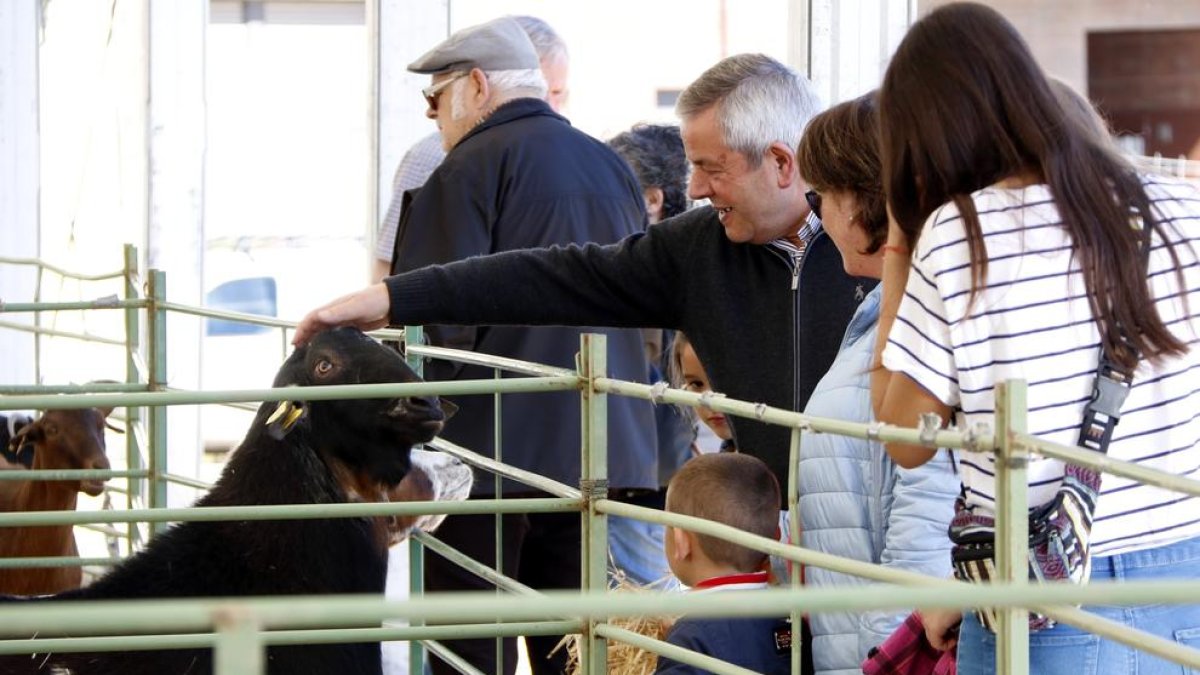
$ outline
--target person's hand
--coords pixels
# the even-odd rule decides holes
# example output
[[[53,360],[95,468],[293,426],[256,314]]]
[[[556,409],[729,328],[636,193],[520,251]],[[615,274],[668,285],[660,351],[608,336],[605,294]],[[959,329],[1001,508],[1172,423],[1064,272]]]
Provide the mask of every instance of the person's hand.
[[[918,611],[924,625],[926,638],[932,647],[940,651],[948,651],[956,646],[958,638],[958,631],[962,618],[962,611],[954,609],[930,609]]]
[[[308,313],[297,326],[292,341],[293,346],[302,346],[318,333],[331,328],[349,325],[366,331],[378,329],[387,326],[390,307],[390,296],[384,283],[377,283],[351,294],[343,296]]]

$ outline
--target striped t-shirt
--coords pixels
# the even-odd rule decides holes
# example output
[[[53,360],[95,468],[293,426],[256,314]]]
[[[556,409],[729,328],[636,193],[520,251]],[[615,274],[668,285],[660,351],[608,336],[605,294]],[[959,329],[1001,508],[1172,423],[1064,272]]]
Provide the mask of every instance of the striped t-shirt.
[[[973,195],[989,259],[987,278],[969,310],[970,260],[961,215],[951,202],[932,214],[920,235],[899,314],[882,357],[888,370],[903,372],[951,408],[961,410],[960,422],[994,424],[994,384],[1011,378],[1027,381],[1028,431],[1036,436],[1065,445],[1076,444],[1084,406],[1091,393],[1101,343],[1070,238],[1045,185],[1018,189],[986,188]],[[1154,364],[1141,360],[1108,455],[1185,477],[1200,478],[1200,350],[1193,348],[1186,355]],[[1178,282],[1169,252],[1156,238],[1149,265],[1152,290],[1161,317],[1180,340],[1194,346],[1200,336],[1200,190],[1189,184],[1145,177],[1146,190],[1183,266],[1187,305],[1178,299]],[[1105,474],[1093,529],[1093,554],[1108,555],[1157,546],[1200,535],[1200,504],[1179,494]],[[979,513],[994,513],[994,462],[990,454],[958,453],[968,505]],[[1046,503],[1053,498],[1063,475],[1061,462],[1033,457],[1028,469],[1030,506]],[[1140,259],[1110,261],[1112,265],[1140,265]]]

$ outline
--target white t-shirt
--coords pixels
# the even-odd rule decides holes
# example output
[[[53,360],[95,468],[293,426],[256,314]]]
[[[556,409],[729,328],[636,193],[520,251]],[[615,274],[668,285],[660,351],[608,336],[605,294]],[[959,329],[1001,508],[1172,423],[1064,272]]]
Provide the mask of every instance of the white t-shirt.
[[[985,283],[968,312],[971,277],[965,231],[957,208],[951,202],[931,215],[919,239],[902,304],[883,355],[885,368],[905,373],[948,406],[959,410],[966,423],[994,423],[994,385],[1010,378],[1027,381],[1028,432],[1065,446],[1077,443],[1083,409],[1092,389],[1101,343],[1072,246],[1046,185],[1019,189],[986,188],[972,195],[979,217],[989,260]],[[1154,364],[1142,359],[1108,452],[1113,457],[1185,477],[1200,478],[1200,349],[1191,349],[1186,355]],[[1178,281],[1168,249],[1156,239],[1149,266],[1153,293],[1161,317],[1180,340],[1194,346],[1200,336],[1200,190],[1190,184],[1146,177],[1143,183],[1183,269],[1188,306],[1177,299]],[[1093,554],[1109,555],[1158,546],[1200,535],[1200,503],[1175,492],[1141,485],[1128,479],[1104,475],[1093,530]],[[994,514],[994,461],[991,455],[961,452],[957,454],[969,506],[979,513]],[[1030,506],[1046,503],[1053,498],[1063,475],[1061,462],[1033,457],[1028,469]],[[1141,265],[1140,260],[1112,261],[1112,265]]]

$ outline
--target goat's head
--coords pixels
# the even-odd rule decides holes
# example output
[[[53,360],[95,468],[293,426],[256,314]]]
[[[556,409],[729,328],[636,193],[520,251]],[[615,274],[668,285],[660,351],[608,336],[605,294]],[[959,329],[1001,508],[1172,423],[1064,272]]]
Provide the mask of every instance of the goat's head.
[[[26,442],[34,443],[35,449],[32,469],[44,469],[108,470],[111,466],[106,455],[105,431],[107,418],[113,408],[47,410],[35,421],[23,427],[13,436],[10,445],[14,449]],[[96,497],[103,491],[105,481],[100,478],[78,481],[62,481],[77,484],[77,490]]]
[[[403,396],[389,399],[357,399],[280,403],[267,422],[268,432],[279,438],[297,425],[305,426],[316,447],[331,453],[349,468],[385,485],[397,485],[409,470],[411,445],[429,441],[441,431],[445,420],[453,413],[454,405],[432,396]],[[344,327],[322,332],[306,345],[296,349],[281,368],[274,382],[274,387],[421,382],[398,353],[353,328]]]

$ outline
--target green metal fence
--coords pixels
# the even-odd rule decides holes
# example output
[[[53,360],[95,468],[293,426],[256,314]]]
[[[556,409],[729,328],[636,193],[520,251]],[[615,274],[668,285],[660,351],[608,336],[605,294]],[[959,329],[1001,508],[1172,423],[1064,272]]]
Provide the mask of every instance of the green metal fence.
[[[176,601],[45,603],[17,608],[0,605],[0,643],[0,654],[212,647],[218,674],[262,672],[265,646],[317,642],[412,640],[411,672],[420,672],[426,647],[466,673],[477,672],[438,641],[449,638],[578,633],[583,672],[605,673],[607,641],[622,641],[720,674],[749,672],[611,625],[616,617],[688,614],[699,616],[792,616],[820,611],[924,607],[996,607],[1002,609],[997,654],[1000,673],[1028,672],[1026,613],[1029,609],[1193,668],[1200,668],[1200,652],[1127,628],[1074,608],[1079,604],[1200,603],[1200,583],[1189,581],[1039,585],[1028,583],[1024,562],[1027,548],[1025,462],[1031,453],[1081,464],[1190,495],[1200,495],[1200,483],[1078,449],[1046,443],[1024,433],[1025,384],[1011,381],[998,387],[995,429],[944,430],[931,421],[912,429],[812,417],[755,403],[606,378],[603,336],[584,336],[576,371],[418,345],[417,329],[408,329],[410,359],[449,358],[496,368],[497,378],[471,381],[224,391],[166,391],[165,314],[172,311],[276,326],[286,345],[287,322],[165,303],[163,274],[152,271],[146,278],[147,297],[139,297],[135,250],[126,249],[125,299],[88,303],[9,303],[0,312],[123,310],[128,380],[126,384],[79,387],[0,386],[0,410],[128,405],[128,470],[21,472],[20,478],[120,477],[128,481],[126,508],[120,511],[15,513],[0,515],[0,526],[52,524],[123,524],[133,547],[142,543],[137,523],[153,523],[155,531],[175,521],[323,518],[445,513],[496,513],[525,512],[579,512],[583,528],[582,583],[579,593],[539,592],[470,560],[430,535],[418,535],[412,545],[413,597],[400,603],[376,597],[235,598]],[[918,575],[783,544],[715,523],[607,500],[606,408],[609,395],[631,396],[663,404],[699,406],[793,428],[788,499],[794,529],[800,521],[795,494],[797,460],[805,434],[823,433],[998,454],[998,567],[1002,580],[983,586]],[[203,482],[170,473],[165,454],[165,407],[175,405],[416,395],[495,394],[498,416],[503,393],[579,390],[584,424],[580,447],[583,476],[579,486],[565,485],[504,465],[498,437],[491,459],[438,439],[430,445],[496,475],[518,480],[552,496],[534,499],[485,499],[460,502],[270,506],[191,509],[164,508],[167,483],[201,486]],[[843,589],[804,589],[794,572],[790,588],[715,595],[607,592],[607,515],[625,516],[718,536],[797,563],[833,569],[884,584]],[[497,585],[497,593],[420,595],[421,551],[427,546]],[[5,567],[46,565],[50,560],[0,560]],[[52,631],[89,637],[27,638]],[[380,627],[384,620],[410,621],[407,627]],[[799,672],[799,640],[793,646],[793,672]],[[91,564],[85,559],[58,559],[53,564]],[[500,379],[500,371],[519,372],[527,377]],[[0,322],[0,327],[32,330],[12,322]],[[141,335],[140,311],[146,310],[145,335]]]

